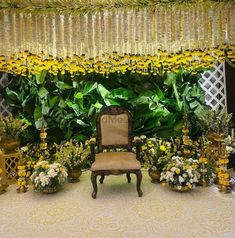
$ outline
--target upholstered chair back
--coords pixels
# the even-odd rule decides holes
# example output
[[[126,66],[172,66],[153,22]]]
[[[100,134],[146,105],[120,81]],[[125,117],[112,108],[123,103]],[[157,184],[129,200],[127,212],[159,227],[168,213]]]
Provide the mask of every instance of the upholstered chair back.
[[[107,148],[113,148],[122,147],[127,148],[131,147],[131,118],[130,114],[127,110],[127,109],[117,106],[110,106],[112,107],[107,107],[102,110],[101,111],[99,116],[98,117],[97,129],[99,150],[101,150]]]

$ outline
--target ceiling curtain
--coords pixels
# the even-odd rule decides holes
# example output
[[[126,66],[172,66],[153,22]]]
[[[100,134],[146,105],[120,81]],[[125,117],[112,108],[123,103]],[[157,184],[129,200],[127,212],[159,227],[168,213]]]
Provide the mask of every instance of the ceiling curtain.
[[[234,3],[228,2],[219,3],[213,2],[200,2],[192,4],[177,4],[166,6],[158,5],[153,8],[141,8],[137,10],[129,8],[121,8],[84,13],[78,12],[75,13],[34,11],[7,9],[0,10],[0,30],[0,54],[7,56],[26,50],[37,55],[43,51],[45,55],[64,58],[75,54],[80,55],[85,55],[86,59],[95,58],[98,60],[102,60],[105,54],[110,54],[115,51],[121,56],[126,54],[157,55],[159,50],[173,53],[182,52],[186,50],[202,50],[217,47],[221,45],[235,45],[235,7]]]

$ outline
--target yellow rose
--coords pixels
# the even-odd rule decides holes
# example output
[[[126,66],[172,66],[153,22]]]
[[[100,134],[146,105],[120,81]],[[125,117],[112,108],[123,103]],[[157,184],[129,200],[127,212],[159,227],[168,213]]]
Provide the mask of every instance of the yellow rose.
[[[147,150],[147,146],[142,146],[141,149],[143,151]]]
[[[0,167],[0,175],[3,171]]]
[[[190,184],[188,184],[188,186],[191,190],[192,189],[192,185]]]
[[[180,174],[181,170],[178,168],[175,170],[176,174]]]
[[[26,177],[29,177],[31,174],[29,170],[26,175]]]
[[[160,148],[160,150],[165,151],[166,151],[166,147],[163,145],[161,145]]]
[[[227,173],[225,173],[223,177],[227,179],[228,177],[229,179],[229,174]]]

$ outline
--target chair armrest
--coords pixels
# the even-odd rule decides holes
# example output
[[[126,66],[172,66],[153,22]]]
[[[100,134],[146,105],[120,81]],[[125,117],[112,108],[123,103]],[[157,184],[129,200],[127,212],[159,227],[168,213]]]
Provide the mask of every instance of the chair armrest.
[[[138,138],[134,140],[134,145],[136,148],[136,159],[142,163],[143,163],[142,159],[140,158],[141,146],[141,142],[140,138]]]
[[[92,164],[95,160],[95,153],[96,139],[95,138],[91,138],[90,140],[90,144],[91,158]]]

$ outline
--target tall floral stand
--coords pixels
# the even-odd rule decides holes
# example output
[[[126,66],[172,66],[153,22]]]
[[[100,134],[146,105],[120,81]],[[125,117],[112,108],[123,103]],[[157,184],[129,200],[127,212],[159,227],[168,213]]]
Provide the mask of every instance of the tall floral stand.
[[[6,174],[5,167],[3,162],[3,158],[1,156],[0,158],[0,194],[1,194],[5,193],[8,186],[9,186],[6,179]]]
[[[231,192],[230,181],[229,183],[230,177],[230,176],[228,172],[227,167],[229,160],[228,161],[228,156],[225,145],[223,144],[224,134],[217,132],[219,133],[208,133],[207,138],[211,141],[211,145],[207,148],[209,152],[208,154],[210,159],[210,161],[215,168],[215,170],[217,173],[217,179],[216,181],[219,187],[219,191],[224,193],[228,193]]]
[[[23,193],[27,192],[28,189],[26,179],[26,166],[25,159],[21,156],[23,155],[21,155],[19,160],[17,168],[18,168],[18,175],[19,177],[17,182],[18,188],[16,189],[18,193]]]
[[[219,167],[218,180],[219,188],[220,192],[226,193],[230,193],[231,191],[230,180],[230,176],[227,170],[227,166],[229,162],[228,156],[225,145],[224,144],[221,148],[222,150],[221,155],[219,157],[219,162],[218,160]]]

